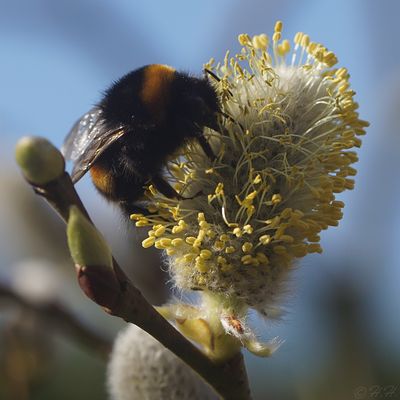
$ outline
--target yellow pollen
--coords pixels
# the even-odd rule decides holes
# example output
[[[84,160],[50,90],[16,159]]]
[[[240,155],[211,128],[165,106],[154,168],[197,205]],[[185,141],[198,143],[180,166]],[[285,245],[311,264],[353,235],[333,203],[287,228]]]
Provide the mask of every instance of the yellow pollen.
[[[144,227],[149,225],[149,222],[146,220],[138,220],[140,221],[136,221],[135,226],[138,227]]]
[[[286,247],[281,245],[276,245],[278,246],[274,246],[273,249],[274,253],[280,255],[286,254],[287,250],[286,252]]]
[[[209,250],[205,249],[200,251],[200,258],[204,260],[208,260],[209,259],[212,257],[212,252]]]
[[[294,240],[293,236],[287,235],[283,235],[278,238],[282,241],[286,243],[293,243],[294,241]]]
[[[241,262],[246,265],[248,265],[252,263],[253,257],[250,255],[246,255],[242,257],[241,258]]]
[[[222,264],[222,265],[227,263],[227,261],[224,257],[220,256],[217,257],[217,262],[218,264]]]
[[[204,240],[204,239],[206,235],[206,231],[204,229],[200,229],[198,233],[198,235],[196,240],[200,240],[200,241]]]
[[[220,235],[219,239],[224,242],[226,242],[230,240],[229,236],[227,234],[224,234]]]
[[[251,206],[247,207],[246,212],[246,213],[249,218],[255,213],[255,209],[256,210],[254,205],[249,205]]]
[[[236,237],[240,237],[242,236],[242,232],[241,228],[237,227],[233,229],[233,233]]]
[[[266,265],[269,263],[269,259],[268,258],[265,254],[261,252],[257,252],[256,257],[257,259],[261,264]]]
[[[206,280],[205,277],[201,276],[198,276],[197,279],[197,284],[200,285],[204,285],[206,284]]]
[[[253,181],[254,184],[258,184],[262,182],[262,179],[260,175],[258,174],[257,174]]]
[[[283,40],[281,44],[277,46],[279,47],[276,49],[278,50],[278,54],[283,57],[290,52],[290,44],[288,40]]]
[[[157,238],[158,237],[162,236],[165,232],[166,228],[164,226],[160,226],[155,230],[154,234]]]
[[[130,215],[130,217],[131,220],[137,220],[144,219],[144,218],[143,214],[134,214],[136,213]]]
[[[209,228],[209,224],[205,221],[204,220],[199,222],[199,226],[203,229],[205,229]]]
[[[184,228],[183,227],[178,225],[179,226],[174,226],[172,229],[172,233],[175,234],[176,234],[180,233],[184,231]]]
[[[183,256],[183,260],[188,263],[193,262],[196,258],[196,254],[192,253],[188,253]]]
[[[188,236],[190,237],[186,237],[185,242],[190,245],[193,245],[196,240],[197,240],[196,237]]]
[[[334,207],[343,208],[344,206],[344,202],[340,201],[336,201],[332,202],[332,204]]]
[[[172,246],[177,247],[179,247],[183,245],[184,244],[184,240],[181,238],[176,238],[171,241]]]
[[[236,251],[236,250],[233,246],[229,246],[225,248],[225,252],[226,254],[230,254]]]
[[[302,39],[304,35],[302,32],[297,32],[295,35],[293,40],[295,44],[300,44]]]
[[[281,220],[279,216],[277,216],[271,219],[266,220],[265,223],[266,224],[270,226],[272,228],[273,228],[279,225],[279,224]]]
[[[198,247],[198,249],[201,245],[202,244],[202,240],[197,238],[194,242],[193,245],[193,247]]]
[[[245,200],[253,201],[257,195],[257,191],[254,191],[252,192],[246,196]]]
[[[243,228],[243,232],[248,234],[252,234],[253,232],[253,227],[249,224],[245,225]]]
[[[322,253],[322,249],[320,245],[315,243],[311,243],[313,244],[309,244],[307,249],[309,253]]]
[[[268,245],[271,241],[271,236],[269,235],[261,235],[263,236],[259,237],[259,241],[264,245]]]
[[[281,38],[281,32],[274,32],[274,33],[272,37],[273,42],[278,42]]]
[[[307,245],[306,245],[302,243],[301,244],[293,245],[290,248],[292,254],[296,257],[303,257],[307,255]]]
[[[218,184],[215,189],[215,193],[217,196],[225,194],[224,193],[224,189],[223,191],[224,186],[223,183],[218,183]]]
[[[242,46],[249,44],[251,40],[248,34],[241,34],[238,36],[238,40],[241,45],[244,45]]]
[[[310,40],[309,35],[305,34],[303,34],[301,38],[301,42],[300,43],[303,48],[307,48],[310,43]]]
[[[252,45],[253,43],[254,48],[262,50],[266,50],[268,46],[269,42],[268,36],[264,34],[260,34],[262,35],[255,35],[252,40]]]
[[[225,247],[225,246],[224,242],[220,241],[215,241],[214,246],[216,250],[222,251]]]
[[[284,220],[285,219],[289,218],[292,214],[292,209],[290,208],[286,208],[282,211],[281,216]]]
[[[167,238],[162,238],[155,241],[155,247],[158,249],[165,249],[171,246],[171,239]]]
[[[208,271],[210,266],[208,265],[206,261],[199,256],[195,258],[195,266],[198,270],[200,272],[204,273]]]
[[[148,211],[151,213],[155,213],[159,210],[158,209],[155,205],[151,204],[147,206]]]
[[[155,237],[149,237],[142,241],[142,247],[144,248],[148,248],[154,245],[155,241]]]
[[[190,250],[191,252],[197,255],[199,255],[200,251],[199,247],[197,247],[194,245],[193,245]]]
[[[252,250],[253,246],[253,244],[249,242],[245,242],[242,246],[242,251],[246,253],[246,252],[250,252]]]
[[[210,239],[214,239],[216,237],[217,233],[212,229],[207,229],[206,232],[206,236],[210,238]]]
[[[282,198],[280,194],[274,194],[272,197],[271,201],[273,205],[279,204],[282,200]]]
[[[278,21],[275,23],[274,30],[276,32],[281,32],[283,27],[283,23],[282,21]]]
[[[226,263],[221,265],[221,271],[224,272],[228,272],[232,271],[233,267],[232,264]]]

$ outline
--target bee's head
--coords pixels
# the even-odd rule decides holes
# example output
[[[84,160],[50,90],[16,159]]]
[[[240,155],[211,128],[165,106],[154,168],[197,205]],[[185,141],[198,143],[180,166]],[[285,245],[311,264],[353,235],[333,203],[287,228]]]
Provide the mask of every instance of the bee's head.
[[[214,129],[218,129],[217,116],[220,109],[218,98],[214,89],[210,83],[205,79],[191,77],[181,73],[177,73],[173,89],[174,100],[171,104],[173,108],[172,113],[178,118],[192,123],[202,128],[206,126]]]

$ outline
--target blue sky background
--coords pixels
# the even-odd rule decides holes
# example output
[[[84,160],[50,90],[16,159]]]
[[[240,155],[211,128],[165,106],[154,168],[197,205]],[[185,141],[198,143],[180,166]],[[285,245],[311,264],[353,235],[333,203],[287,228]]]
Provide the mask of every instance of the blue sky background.
[[[339,197],[346,202],[345,215],[340,227],[323,233],[324,254],[305,258],[293,279],[296,294],[289,300],[291,313],[285,323],[273,325],[267,324],[268,336],[278,334],[288,341],[273,360],[252,360],[251,372],[256,376],[256,369],[274,374],[293,372],[305,359],[311,364],[329,349],[329,332],[322,326],[323,320],[310,309],[316,294],[335,280],[353,281],[359,287],[368,310],[367,332],[380,342],[380,349],[388,354],[399,354],[400,314],[399,221],[399,167],[400,55],[398,41],[400,37],[400,2],[364,0],[309,1],[213,0],[192,1],[64,0],[0,0],[0,133],[3,139],[0,154],[1,167],[6,174],[14,174],[13,147],[20,136],[30,134],[45,136],[59,146],[74,121],[98,100],[103,89],[126,72],[148,63],[164,63],[195,73],[201,73],[202,64],[212,57],[222,59],[227,49],[238,50],[237,35],[244,32],[251,34],[272,33],[275,20],[280,19],[284,22],[283,36],[291,39],[297,31],[303,31],[335,52],[341,65],[350,69],[352,87],[356,90],[362,118],[372,122],[360,152],[355,190]],[[107,204],[98,200],[87,179],[78,186],[96,214],[107,213]],[[3,235],[11,228],[2,224],[0,231]],[[0,243],[0,252],[10,251],[4,243]]]

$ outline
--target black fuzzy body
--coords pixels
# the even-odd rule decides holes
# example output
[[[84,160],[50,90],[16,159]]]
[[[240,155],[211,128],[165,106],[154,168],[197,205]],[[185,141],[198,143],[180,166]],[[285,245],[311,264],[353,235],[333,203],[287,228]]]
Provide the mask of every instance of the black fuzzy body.
[[[198,139],[204,141],[203,130],[205,126],[215,127],[219,105],[215,91],[206,79],[196,78],[176,71],[170,76],[168,71],[168,84],[151,87],[151,81],[159,79],[150,75],[147,66],[127,74],[108,89],[99,105],[103,112],[103,117],[108,129],[123,125],[125,134],[106,149],[96,160],[92,167],[92,179],[98,191],[109,200],[116,202],[129,214],[138,210],[137,201],[143,198],[145,185],[154,182],[157,189],[170,197],[174,194],[163,184],[162,169],[169,157],[188,140]],[[158,66],[154,66],[152,74],[157,72]],[[146,96],[149,91],[152,95],[149,100]]]

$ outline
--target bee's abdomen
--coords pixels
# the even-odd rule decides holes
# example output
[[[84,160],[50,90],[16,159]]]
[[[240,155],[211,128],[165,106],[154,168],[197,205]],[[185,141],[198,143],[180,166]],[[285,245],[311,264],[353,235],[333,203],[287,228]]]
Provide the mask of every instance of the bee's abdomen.
[[[96,188],[107,200],[118,203],[133,203],[143,197],[145,184],[149,180],[146,177],[132,171],[128,163],[121,154],[115,157],[115,155],[106,151],[93,165],[90,170],[92,181]]]
[[[110,169],[100,163],[96,163],[91,167],[90,172],[93,183],[98,190],[106,197],[110,199],[115,199],[115,194],[116,184],[115,179],[110,170]]]

